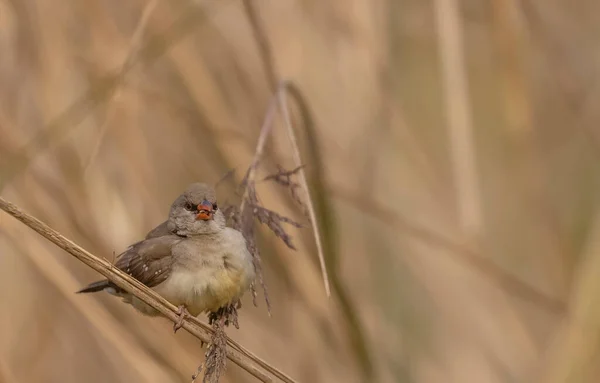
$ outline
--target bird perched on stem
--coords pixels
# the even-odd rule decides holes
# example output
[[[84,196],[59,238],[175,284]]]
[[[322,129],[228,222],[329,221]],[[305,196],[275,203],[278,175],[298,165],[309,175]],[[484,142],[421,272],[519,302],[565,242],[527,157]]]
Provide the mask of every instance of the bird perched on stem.
[[[117,257],[115,266],[138,280],[155,291],[178,308],[180,319],[174,326],[174,332],[180,328],[186,315],[197,316],[204,312],[213,313],[239,300],[255,278],[255,271],[251,255],[247,249],[245,239],[240,232],[226,226],[226,219],[217,204],[216,194],[213,188],[203,183],[193,183],[172,203],[168,220],[149,232],[145,239],[132,245]],[[160,315],[157,311],[134,296],[119,288],[107,279],[92,283],[77,293],[87,293],[103,291],[120,297],[142,313],[153,316]]]

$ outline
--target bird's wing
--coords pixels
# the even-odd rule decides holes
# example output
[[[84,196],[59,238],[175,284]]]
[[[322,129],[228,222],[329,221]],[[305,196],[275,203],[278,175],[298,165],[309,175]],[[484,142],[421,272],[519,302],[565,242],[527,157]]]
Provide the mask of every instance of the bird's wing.
[[[170,229],[168,225],[169,221],[165,221],[153,229],[149,232],[147,234],[145,238],[146,239],[154,238],[173,234],[172,230]]]
[[[144,240],[136,243],[131,246],[117,258],[115,266],[133,277],[148,287],[153,287],[161,283],[167,279],[170,273],[173,260],[172,249],[175,244],[183,240],[182,238],[174,235],[168,235]]]

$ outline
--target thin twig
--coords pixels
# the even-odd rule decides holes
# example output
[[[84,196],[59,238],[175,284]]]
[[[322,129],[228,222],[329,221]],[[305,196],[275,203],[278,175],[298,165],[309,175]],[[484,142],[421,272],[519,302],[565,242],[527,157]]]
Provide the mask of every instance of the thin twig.
[[[325,289],[328,297],[331,296],[329,281],[320,234],[318,222],[306,179],[305,173],[302,162],[299,149],[289,113],[289,109],[286,96],[287,83],[285,82],[280,85],[277,97],[287,133],[293,152],[294,161],[299,170],[298,174],[302,188],[306,194],[307,206],[318,254]]]
[[[178,321],[177,308],[162,297],[135,279],[115,267],[109,262],[90,253],[41,221],[23,211],[12,203],[0,197],[0,208],[32,229],[42,236],[101,274],[116,285],[135,296],[159,312],[174,323]],[[228,338],[227,342],[230,347],[227,351],[227,357],[233,362],[248,372],[262,382],[273,382],[272,378],[254,364],[258,364],[266,371],[287,383],[297,383],[296,381],[254,355],[236,342]],[[184,319],[183,328],[202,342],[209,343],[212,331],[207,325],[192,316]]]

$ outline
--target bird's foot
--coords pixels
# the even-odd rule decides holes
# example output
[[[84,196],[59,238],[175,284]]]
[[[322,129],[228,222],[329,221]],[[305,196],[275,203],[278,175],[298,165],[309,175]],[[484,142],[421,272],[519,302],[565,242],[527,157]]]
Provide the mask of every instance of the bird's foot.
[[[237,308],[239,307],[235,304],[231,304],[221,308],[215,312],[208,313],[209,325],[214,325],[218,320],[221,326],[229,326],[229,324],[233,324],[237,329],[239,329]]]
[[[220,317],[220,308],[218,311],[214,312],[210,312],[207,314],[208,320],[208,324],[211,325]]]
[[[183,325],[184,321],[186,317],[191,316],[187,309],[184,305],[180,305],[178,308],[177,313],[179,317],[178,321],[174,323],[173,328],[175,334]]]

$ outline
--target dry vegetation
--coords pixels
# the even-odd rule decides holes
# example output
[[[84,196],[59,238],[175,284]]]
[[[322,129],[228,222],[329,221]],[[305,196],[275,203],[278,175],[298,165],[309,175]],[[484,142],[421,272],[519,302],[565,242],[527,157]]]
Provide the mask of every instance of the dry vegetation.
[[[600,9],[596,1],[438,0],[259,1],[113,0],[0,0],[0,193],[93,253],[109,259],[164,219],[171,201],[191,181],[217,182],[230,168],[237,171],[218,185],[221,201],[235,202],[235,192],[253,158],[260,128],[279,82],[290,81],[290,116],[280,115],[255,178],[262,205],[307,226],[290,229],[294,252],[262,225],[256,235],[273,310],[270,318],[262,298],[256,308],[249,293],[239,314],[240,330],[229,325],[228,335],[299,382],[373,382],[456,383],[507,382],[591,383],[600,381],[599,204],[600,117],[597,58]],[[202,358],[199,340],[182,331],[173,335],[169,321],[144,317],[110,296],[82,297],[73,292],[99,275],[6,214],[0,216],[0,382],[188,382]],[[331,287],[331,299],[325,293],[309,217],[296,205],[296,191],[278,165],[292,171],[297,166],[285,127],[293,120],[316,210]],[[230,362],[222,382],[252,382],[254,377]]]

